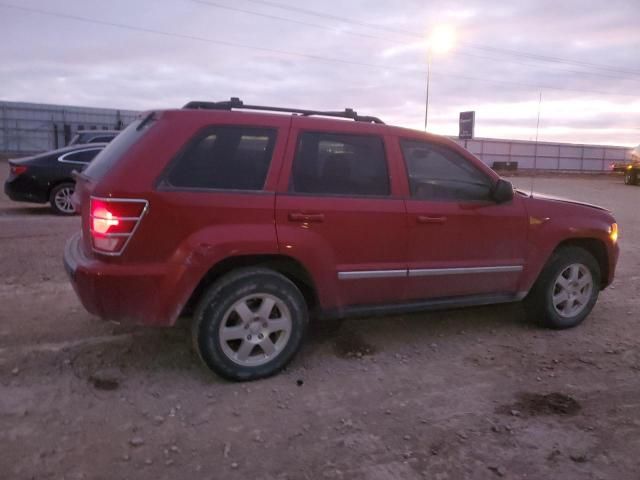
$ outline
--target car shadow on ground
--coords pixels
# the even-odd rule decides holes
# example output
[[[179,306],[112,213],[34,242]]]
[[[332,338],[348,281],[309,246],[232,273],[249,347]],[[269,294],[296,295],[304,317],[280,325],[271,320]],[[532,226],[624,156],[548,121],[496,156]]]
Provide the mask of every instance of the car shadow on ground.
[[[13,217],[18,216],[41,216],[62,217],[57,215],[46,205],[40,206],[25,206],[4,208],[0,208],[0,216],[9,216]]]
[[[480,307],[396,316],[342,320],[316,320],[311,322],[307,337],[300,353],[287,369],[294,372],[301,367],[329,365],[331,358],[355,359],[384,353],[388,355],[403,354],[407,345],[427,349],[435,342],[465,344],[471,338],[486,337],[494,334],[507,335],[537,328],[525,321],[523,308],[518,304]],[[188,319],[184,318],[176,328],[160,329],[141,327],[116,327],[113,331],[113,338],[100,342],[79,343],[71,347],[62,348],[57,352],[37,352],[29,354],[25,366],[31,364],[34,369],[42,369],[43,374],[52,369],[59,370],[70,368],[76,378],[90,382],[98,372],[114,371],[122,378],[134,377],[160,381],[174,374],[183,380],[205,385],[230,383],[211,372],[202,364],[192,346]]]
[[[503,305],[496,305],[417,313],[404,315],[342,320],[317,320],[311,323],[306,344],[303,348],[301,357],[305,360],[321,361],[321,356],[328,353],[343,358],[358,358],[384,352],[389,354],[402,353],[407,345],[411,345],[415,348],[427,348],[435,342],[444,343],[453,341],[466,342],[465,335],[475,339],[495,335],[505,335],[539,328],[526,320],[523,305],[518,303]]]

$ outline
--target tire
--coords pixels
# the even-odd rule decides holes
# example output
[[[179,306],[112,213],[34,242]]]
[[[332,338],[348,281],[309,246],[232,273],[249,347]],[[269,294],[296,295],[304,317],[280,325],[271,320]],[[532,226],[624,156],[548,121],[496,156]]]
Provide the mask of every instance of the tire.
[[[245,268],[227,274],[207,289],[199,301],[195,310],[192,326],[192,338],[194,346],[204,364],[220,376],[230,380],[245,381],[268,377],[278,372],[288,364],[299,349],[308,325],[308,309],[303,296],[295,284],[281,274],[266,268]]]
[[[75,184],[70,182],[65,182],[55,186],[51,191],[49,199],[51,208],[54,213],[65,216],[74,215],[77,213],[71,202],[71,196],[73,193],[75,188]]]
[[[529,319],[547,328],[558,329],[572,328],[580,324],[590,313],[597,300],[600,288],[601,274],[598,262],[588,251],[578,247],[561,247],[554,252],[551,258],[540,274],[524,303]]]
[[[628,185],[635,185],[638,183],[637,172],[632,170],[626,170],[625,173],[624,183]]]

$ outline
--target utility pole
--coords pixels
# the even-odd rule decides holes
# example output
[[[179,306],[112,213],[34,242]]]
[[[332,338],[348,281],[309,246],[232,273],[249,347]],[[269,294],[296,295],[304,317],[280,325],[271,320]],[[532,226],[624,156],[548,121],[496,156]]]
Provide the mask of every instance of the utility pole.
[[[426,94],[425,113],[424,128],[425,132],[427,131],[428,119],[429,95],[430,78],[431,62],[431,49],[429,46],[427,53],[428,60],[427,65],[427,73],[426,90]]]

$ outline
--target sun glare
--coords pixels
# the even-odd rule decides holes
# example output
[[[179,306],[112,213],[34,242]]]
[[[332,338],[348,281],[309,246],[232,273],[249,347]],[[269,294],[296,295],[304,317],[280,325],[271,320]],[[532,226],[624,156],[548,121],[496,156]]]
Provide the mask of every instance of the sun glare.
[[[446,25],[442,25],[434,28],[429,36],[428,43],[430,49],[433,53],[440,54],[448,52],[455,46],[456,36],[454,29],[450,26]]]

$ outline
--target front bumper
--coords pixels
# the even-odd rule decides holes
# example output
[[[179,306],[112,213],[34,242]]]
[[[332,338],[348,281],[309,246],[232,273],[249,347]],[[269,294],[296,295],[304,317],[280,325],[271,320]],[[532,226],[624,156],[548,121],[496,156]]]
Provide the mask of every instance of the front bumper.
[[[89,257],[83,252],[80,232],[67,241],[64,253],[64,266],[74,289],[84,307],[91,313],[103,319],[126,323],[160,326],[170,326],[182,309],[176,309],[175,298],[171,295],[163,295],[162,292],[170,292],[171,286],[166,283],[171,278],[165,265],[120,264]]]
[[[609,243],[608,248],[607,256],[608,260],[608,273],[607,277],[603,283],[602,288],[606,288],[608,286],[613,282],[614,278],[620,251],[619,243],[617,242],[613,244]]]

